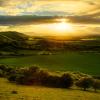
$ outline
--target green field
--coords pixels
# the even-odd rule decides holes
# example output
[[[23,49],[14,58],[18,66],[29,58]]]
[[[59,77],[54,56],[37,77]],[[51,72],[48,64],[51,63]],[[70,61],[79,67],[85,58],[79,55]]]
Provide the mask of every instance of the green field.
[[[43,68],[48,69],[51,71],[57,71],[55,72],[62,71],[76,71],[85,73],[95,75],[100,75],[100,54],[98,53],[90,53],[74,52],[65,52],[63,53],[58,53],[54,55],[38,55],[38,54],[30,56],[18,57],[4,58],[0,58],[0,64],[4,64],[12,66],[22,67],[26,66],[26,67],[34,65],[37,65]]]
[[[36,86],[23,86],[10,83],[5,79],[4,78],[0,78],[0,100],[100,100],[100,94],[98,90],[98,93],[96,93],[93,91],[92,90],[88,91],[82,91],[78,89],[79,90],[73,89],[65,89],[55,88],[51,88]],[[17,91],[17,93],[15,94],[11,92],[13,91]]]

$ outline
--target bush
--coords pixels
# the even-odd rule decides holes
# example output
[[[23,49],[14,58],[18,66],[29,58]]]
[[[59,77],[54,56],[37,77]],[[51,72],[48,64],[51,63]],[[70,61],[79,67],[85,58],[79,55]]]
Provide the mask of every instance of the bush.
[[[50,72],[42,70],[41,70],[37,67],[35,66],[31,66],[33,67],[26,68],[22,68],[14,70],[11,70],[9,75],[8,73],[8,80],[12,82],[15,82],[19,84],[30,85],[42,85],[50,87],[68,88],[72,86],[73,84],[73,80],[72,75],[67,73],[68,74],[63,74],[61,77],[56,75],[52,75],[48,73]]]
[[[90,75],[79,72],[69,72],[72,73],[73,76],[75,81],[77,81],[81,79],[83,77],[91,77],[92,79],[92,76]]]
[[[44,70],[40,70],[37,66],[34,66],[26,68],[14,68],[6,66],[0,65],[0,77],[7,77],[9,81],[14,82],[18,84],[29,85],[41,85],[50,87],[63,88],[69,88],[74,85],[72,84],[75,82],[76,82],[76,86],[80,87],[81,89],[82,87],[85,92],[88,88],[92,87],[96,90],[95,91],[98,89],[100,89],[100,80],[96,79],[93,79],[87,75],[79,73],[66,73],[61,76],[55,75],[50,74],[49,72]],[[77,79],[77,83],[76,81]],[[84,78],[81,78],[82,77]]]
[[[32,67],[20,69],[17,74],[18,74],[16,78],[16,82],[20,84],[30,85],[37,84],[38,84],[39,80],[38,79],[40,69],[38,67],[34,66],[32,66]]]
[[[6,71],[7,67],[8,66],[2,65],[0,65],[0,70]]]
[[[48,86],[57,88],[60,87],[58,88],[62,87],[60,85],[60,77],[55,75],[49,75],[48,79],[47,80],[47,84]]]
[[[60,80],[60,84],[62,88],[70,88],[73,84],[74,83],[73,80],[72,75],[68,73],[62,75]]]
[[[81,89],[82,87],[85,92],[86,90],[86,89],[91,87],[93,82],[92,79],[93,78],[89,78],[85,77],[87,78],[82,78],[78,81],[76,82],[76,86],[80,87]]]
[[[17,75],[16,74],[12,74],[8,76],[7,79],[12,82],[16,82],[16,79]]]
[[[95,80],[94,78],[92,87],[93,87],[96,93],[97,89],[100,89],[100,80],[96,79]]]
[[[9,81],[14,82],[16,82],[16,80],[19,75],[19,70],[15,69],[10,68],[12,69],[8,68],[10,69],[6,72],[6,77],[7,77]]]
[[[48,85],[48,79],[50,75],[49,75],[48,71],[40,70],[38,77],[38,81],[39,80],[41,85]]]
[[[12,67],[9,67],[4,65],[0,65],[0,70],[2,71],[3,77],[7,77],[6,76],[8,77],[12,72],[13,71],[17,70],[16,69]]]
[[[4,74],[2,70],[0,68],[0,77],[4,77]]]
[[[13,94],[18,94],[18,91],[14,90],[10,92]]]

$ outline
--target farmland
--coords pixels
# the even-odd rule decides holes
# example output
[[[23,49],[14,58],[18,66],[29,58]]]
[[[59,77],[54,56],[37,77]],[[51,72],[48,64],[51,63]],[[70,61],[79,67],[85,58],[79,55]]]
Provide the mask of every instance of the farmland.
[[[2,58],[1,56],[0,60],[0,64],[1,64],[17,67],[28,67],[33,65],[37,65],[42,67],[43,68],[51,70],[49,71],[60,72],[73,71],[78,72],[82,72],[88,74],[95,75],[99,75],[100,73],[100,71],[98,69],[100,68],[100,64],[99,60],[100,58],[100,54],[98,53],[92,53],[76,52],[60,52],[56,54],[52,54],[48,55],[50,54],[43,55],[39,54],[39,52],[36,53],[31,56],[27,56],[13,57]],[[32,51],[31,52],[32,54]]]

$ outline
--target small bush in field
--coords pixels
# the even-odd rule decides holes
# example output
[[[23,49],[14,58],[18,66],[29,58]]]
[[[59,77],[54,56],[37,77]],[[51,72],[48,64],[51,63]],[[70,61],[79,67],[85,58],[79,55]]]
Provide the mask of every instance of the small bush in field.
[[[38,73],[40,71],[39,67],[35,66],[31,66],[33,67],[29,67],[28,71],[32,73]]]
[[[49,76],[47,80],[47,85],[51,87],[57,87],[55,88],[61,87],[60,82],[60,77],[55,75],[49,75]]]
[[[18,91],[14,90],[10,92],[13,94],[18,94]]]
[[[61,87],[65,88],[69,88],[73,85],[74,81],[71,74],[67,73],[65,75],[64,73],[61,77],[60,81]]]
[[[4,74],[2,70],[0,68],[0,77],[4,77]]]
[[[34,66],[32,66],[32,67],[20,69],[17,74],[18,74],[16,78],[16,82],[20,84],[31,85],[39,83],[38,82],[38,77],[40,69],[38,67]]]
[[[93,79],[93,83],[92,87],[94,88],[95,92],[99,89],[100,89],[100,80],[96,79]]]
[[[0,65],[0,70],[2,71],[3,77],[8,77],[12,72],[16,70],[15,68],[6,66],[7,65]]]
[[[16,82],[17,76],[17,74],[10,74],[7,78],[8,80],[12,82]]]
[[[48,83],[48,77],[50,76],[48,72],[49,71],[41,70],[40,71],[38,76],[38,80],[39,80],[41,85],[47,85]]]
[[[78,81],[76,82],[76,86],[80,87],[81,89],[82,87],[85,92],[88,88],[92,87],[92,84],[93,82],[91,78],[89,78],[85,77],[87,78],[82,78]]]
[[[7,69],[7,66],[3,65],[0,65],[0,69],[4,71],[5,70]]]

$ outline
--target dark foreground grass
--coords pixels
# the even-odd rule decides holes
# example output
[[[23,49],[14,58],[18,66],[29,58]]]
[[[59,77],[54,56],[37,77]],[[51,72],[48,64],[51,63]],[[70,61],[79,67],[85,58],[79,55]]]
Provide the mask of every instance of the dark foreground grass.
[[[26,66],[27,67],[34,65],[37,65],[42,67],[43,68],[49,69],[51,71],[76,71],[85,73],[93,75],[100,75],[100,53],[91,53],[75,52],[62,52],[64,53],[60,52],[62,53],[58,53],[54,55],[40,55],[38,54],[30,56],[19,57],[7,58],[0,58],[0,64],[4,64],[12,66],[22,67]]]
[[[100,100],[100,95],[99,91],[98,93],[87,91],[76,90],[75,88],[75,90],[69,89],[52,88],[43,87],[35,86],[23,86],[10,83],[5,79],[4,78],[0,78],[0,100]],[[15,91],[17,92],[12,92]]]

